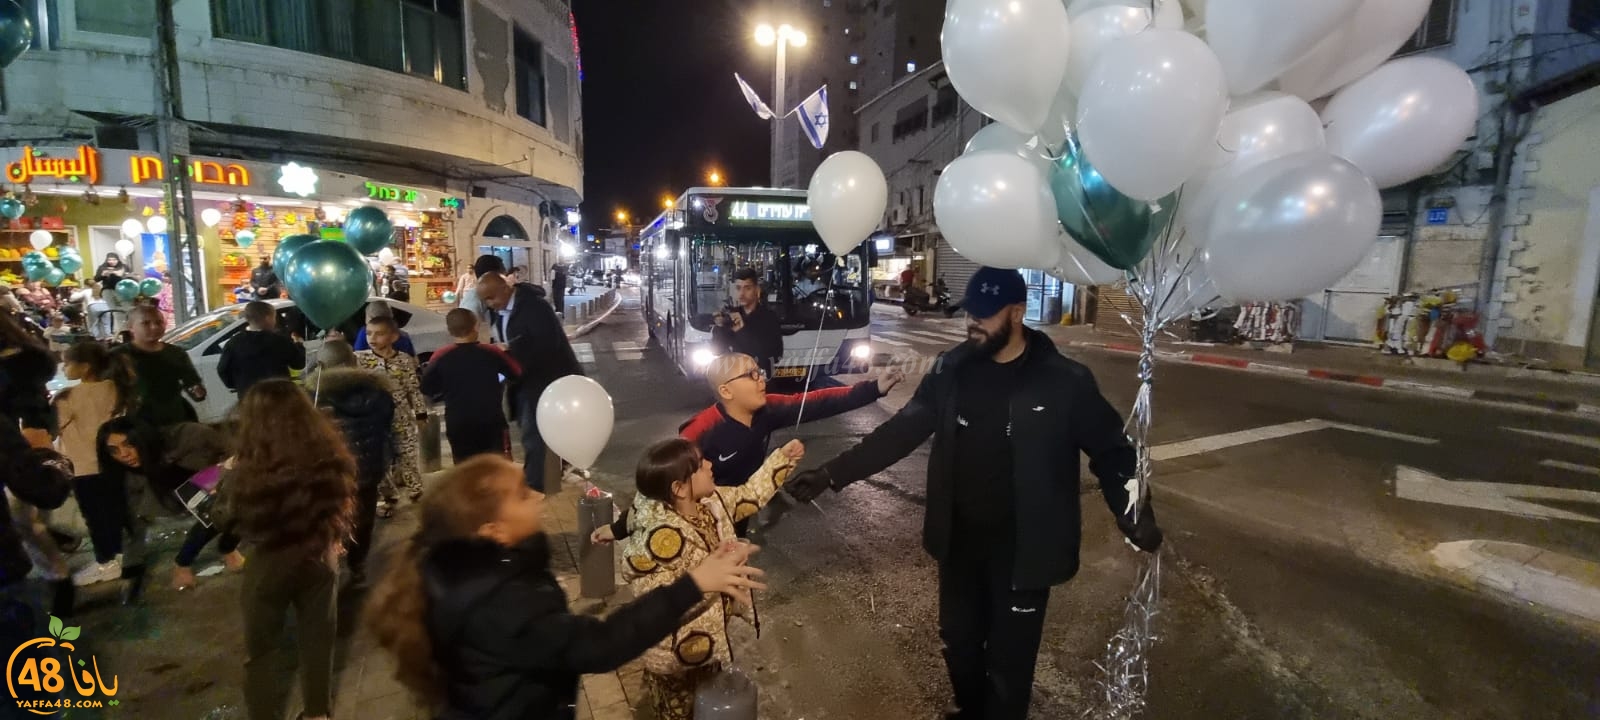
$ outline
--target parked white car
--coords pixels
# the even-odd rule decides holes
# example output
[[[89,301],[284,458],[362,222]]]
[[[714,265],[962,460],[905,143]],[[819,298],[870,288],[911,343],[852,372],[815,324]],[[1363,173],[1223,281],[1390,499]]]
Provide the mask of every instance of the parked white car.
[[[221,382],[217,369],[224,346],[246,328],[242,313],[244,304],[223,307],[196,318],[168,332],[162,339],[187,351],[205,384],[208,399],[194,404],[202,423],[222,420],[237,401],[236,395]],[[433,353],[451,342],[443,314],[408,303],[372,296],[367,302],[386,302],[392,309],[398,325],[410,336],[420,361],[425,362]],[[293,300],[270,300],[278,314],[278,326],[281,332],[294,332],[305,338],[309,364],[314,363],[316,351],[320,348],[322,331],[300,312]],[[365,317],[366,304],[338,328],[352,342]]]

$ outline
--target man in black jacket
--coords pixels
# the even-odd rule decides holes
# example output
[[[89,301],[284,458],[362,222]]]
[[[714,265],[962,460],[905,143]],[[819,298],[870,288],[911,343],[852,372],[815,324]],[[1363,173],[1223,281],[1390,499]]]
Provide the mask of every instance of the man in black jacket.
[[[499,273],[489,273],[480,278],[477,285],[478,296],[495,312],[496,335],[505,343],[507,352],[522,370],[518,398],[518,412],[524,456],[525,480],[529,487],[543,492],[546,481],[544,475],[546,446],[537,426],[535,410],[539,398],[547,387],[556,380],[567,375],[583,375],[582,369],[554,311],[534,286],[520,283],[513,286]]]
[[[273,378],[290,378],[292,369],[302,369],[306,361],[306,349],[297,336],[287,337],[276,332],[276,313],[271,304],[258,300],[247,304],[242,312],[248,327],[226,343],[217,367],[218,374],[225,386],[233,390],[240,398],[258,381]]]
[[[279,299],[282,295],[281,281],[272,268],[269,256],[263,256],[258,266],[251,271],[251,284],[254,289],[256,300]]]
[[[925,377],[910,403],[857,445],[818,469],[795,475],[785,489],[804,502],[830,487],[836,491],[887,468],[933,437],[929,462],[923,547],[939,562],[940,633],[960,719],[1020,720],[1026,716],[1050,587],[1069,581],[1077,571],[1081,533],[1078,473],[1080,452],[1087,454],[1103,495],[1124,534],[1142,551],[1155,552],[1162,540],[1150,504],[1135,480],[1136,453],[1123,432],[1123,420],[1102,395],[1088,369],[1062,356],[1046,336],[1023,326],[1027,287],[1016,271],[983,268],[972,277],[963,305],[969,314],[969,341],[944,354],[937,369]]]
[[[741,353],[756,358],[761,369],[768,377],[772,376],[774,362],[783,355],[783,338],[778,317],[761,302],[760,276],[754,268],[743,268],[734,273],[734,292],[738,306],[725,313],[718,313],[714,320],[713,343],[726,352]]]

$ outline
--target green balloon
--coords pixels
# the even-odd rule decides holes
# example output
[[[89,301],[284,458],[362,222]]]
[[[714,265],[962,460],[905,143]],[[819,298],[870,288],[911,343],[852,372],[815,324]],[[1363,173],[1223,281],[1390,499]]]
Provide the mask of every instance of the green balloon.
[[[32,265],[24,267],[24,274],[28,281],[44,280],[55,268],[47,263],[42,265]]]
[[[302,248],[312,243],[319,241],[317,237],[309,234],[297,234],[282,238],[273,253],[271,265],[274,272],[281,278],[286,277],[290,265],[295,254]]]
[[[373,254],[392,243],[394,226],[382,209],[376,206],[369,205],[355,209],[347,215],[343,227],[345,241],[352,245],[363,255]]]
[[[34,33],[33,27],[28,15],[14,0],[0,0],[0,68],[7,67],[19,57],[30,47]]]
[[[66,253],[62,253],[59,259],[59,265],[61,269],[67,273],[76,273],[82,269],[83,263],[82,258],[75,253],[70,254]]]
[[[132,278],[126,278],[119,281],[115,286],[115,291],[120,299],[124,301],[130,302],[138,298],[140,291],[140,283]]]
[[[163,287],[162,283],[159,279],[153,278],[147,278],[139,283],[139,293],[147,297],[154,297],[160,293]]]
[[[36,251],[31,251],[24,254],[21,259],[22,264],[25,269],[38,266],[45,266],[49,265],[49,259],[42,252]]]
[[[1075,131],[1068,135],[1060,157],[1054,161],[1050,174],[1050,186],[1056,202],[1058,218],[1066,232],[1081,246],[1112,267],[1123,270],[1131,270],[1148,255],[1155,242],[1171,220],[1176,207],[1176,194],[1163,198],[1154,204],[1128,197],[1110,185],[1089,161],[1078,142]]]
[[[21,217],[25,212],[25,207],[21,201],[15,198],[9,197],[5,198],[0,198],[0,215],[8,219],[14,220]],[[7,0],[0,0],[1,4]]]
[[[372,279],[371,272],[365,260],[355,248],[346,243],[334,241],[318,241],[298,249],[290,263],[283,281],[303,314],[320,328],[333,328],[344,322],[361,309],[368,297]]]
[[[44,278],[46,284],[53,287],[58,286],[66,279],[66,273],[59,268],[49,267]]]

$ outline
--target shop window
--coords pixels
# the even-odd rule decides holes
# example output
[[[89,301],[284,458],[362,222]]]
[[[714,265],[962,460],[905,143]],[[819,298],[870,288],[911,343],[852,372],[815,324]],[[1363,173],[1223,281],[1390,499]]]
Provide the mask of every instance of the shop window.
[[[544,54],[541,44],[530,35],[519,28],[514,32],[514,44],[513,61],[515,65],[515,79],[517,94],[517,113],[522,117],[547,128],[544,64]]]
[[[1453,40],[1453,34],[1455,27],[1457,0],[1432,0],[1422,24],[1414,35],[1400,49],[1397,54],[1401,55],[1449,45]]]
[[[549,128],[557,140],[563,142],[570,142],[571,124],[569,105],[570,101],[569,90],[569,71],[567,65],[557,60],[553,54],[547,54],[545,67],[548,69],[546,93],[549,116]]]
[[[341,59],[430,79],[457,89],[466,88],[462,4],[461,0],[212,0],[214,33],[217,37],[260,44]],[[91,0],[97,2],[127,4],[121,0]]]
[[[145,38],[153,36],[152,18],[156,15],[153,0],[77,0],[75,11],[77,25],[80,30]]]

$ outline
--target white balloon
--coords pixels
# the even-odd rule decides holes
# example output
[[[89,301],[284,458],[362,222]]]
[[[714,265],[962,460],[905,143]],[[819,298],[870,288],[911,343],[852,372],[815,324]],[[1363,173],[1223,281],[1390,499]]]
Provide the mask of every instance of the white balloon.
[[[1069,10],[1071,29],[1070,53],[1064,87],[1069,88],[1074,95],[1081,93],[1092,65],[1109,45],[1150,28],[1169,30],[1181,30],[1184,26],[1182,12],[1176,0],[1161,0],[1153,20],[1149,2],[1133,4],[1128,0],[1118,0],[1121,4],[1106,4],[1104,0],[1093,0],[1099,4],[1085,7],[1076,2]]]
[[[1213,160],[1185,185],[1178,213],[1178,221],[1185,230],[1187,244],[1203,249],[1211,215],[1221,192],[1245,172],[1268,161],[1293,154],[1326,148],[1322,120],[1308,104],[1299,98],[1279,93],[1263,93],[1234,103],[1222,121]]]
[[[1106,264],[1091,253],[1080,248],[1064,248],[1061,253],[1061,260],[1048,272],[1054,276],[1074,285],[1110,285],[1125,279],[1126,273]],[[1071,243],[1071,238],[1063,233],[1060,242]]]
[[[382,266],[391,266],[395,264],[398,259],[392,249],[386,247],[379,250],[377,254],[378,263]]]
[[[165,233],[168,227],[168,223],[165,217],[158,215],[154,215],[146,223],[150,233],[158,235]]]
[[[1070,29],[1066,10],[1060,0],[950,0],[947,6],[941,40],[944,61],[952,85],[963,98],[981,112],[1022,132],[1031,133],[1043,124],[1064,75],[1069,55]]]
[[[1258,90],[1310,53],[1318,43],[1337,30],[1353,14],[1361,0],[1209,0],[1205,12],[1205,29],[1207,40],[1225,69],[1231,94],[1240,95]]]
[[[1078,132],[1088,158],[1111,185],[1129,197],[1152,201],[1172,192],[1194,173],[1215,145],[1217,132],[1227,107],[1225,80],[1220,64],[1205,43],[1182,31],[1148,30],[1109,46],[1092,68],[1079,103]]]
[[[810,182],[807,195],[812,224],[831,251],[837,255],[848,253],[869,236],[882,222],[888,199],[887,183],[883,172],[872,158],[858,151],[843,151],[831,155],[819,165]]]
[[[43,230],[34,230],[29,237],[29,242],[34,249],[42,251],[50,246],[54,241],[54,237],[50,232]]]
[[[1416,31],[1425,16],[1431,0],[1364,0],[1354,14],[1337,30],[1329,35],[1308,55],[1283,74],[1278,81],[1280,89],[1309,100],[1325,96],[1367,74],[1391,57]]]
[[[1209,231],[1209,245],[1204,251],[1206,269],[1223,296],[1237,302],[1272,302],[1301,298],[1328,288],[1350,272],[1374,245],[1382,216],[1382,203],[1377,186],[1353,164],[1323,152],[1314,151],[1280,158],[1251,169],[1222,193]]]
[[[1468,73],[1450,61],[1429,57],[1409,57],[1392,61],[1337,93],[1323,112],[1329,151],[1356,164],[1382,188],[1393,187],[1430,174],[1450,158],[1474,132],[1479,108],[1479,93]]]
[[[539,398],[536,409],[536,420],[540,434],[550,450],[581,470],[591,468],[606,446],[612,433],[615,417],[612,398],[598,382],[585,376],[569,375],[556,380],[545,389]]]
[[[1044,245],[1059,233],[1054,200],[1044,176],[1032,164],[1014,154],[1001,151],[986,151],[961,156],[944,168],[935,190],[934,201],[935,219],[945,238],[956,251],[980,265],[1014,269],[1035,265],[1045,251]]]
[[[119,239],[114,244],[114,248],[123,261],[127,261],[135,250],[135,244],[127,239]]]
[[[206,208],[200,212],[200,218],[207,228],[215,227],[220,221],[222,216],[220,211],[215,208]]]
[[[965,154],[993,151],[1012,153],[1028,161],[1043,173],[1048,173],[1050,161],[1041,139],[1026,135],[998,122],[981,128],[968,142],[964,150]]]
[[[144,226],[142,222],[135,218],[129,218],[122,223],[121,227],[121,231],[124,237],[132,238],[140,236],[144,231]]]

